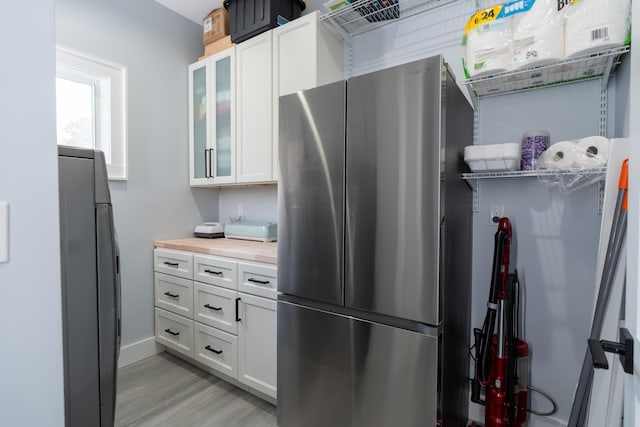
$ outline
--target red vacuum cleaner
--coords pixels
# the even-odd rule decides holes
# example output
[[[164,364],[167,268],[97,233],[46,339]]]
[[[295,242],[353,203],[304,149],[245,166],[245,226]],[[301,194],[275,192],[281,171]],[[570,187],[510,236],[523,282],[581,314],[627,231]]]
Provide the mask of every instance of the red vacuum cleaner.
[[[520,287],[517,272],[509,273],[510,250],[512,231],[508,218],[501,218],[496,232],[490,293],[487,305],[487,312],[482,329],[474,328],[475,348],[475,373],[472,383],[472,402],[485,405],[485,427],[522,427],[527,421],[528,394],[527,383],[529,373],[528,366],[528,344],[520,338]],[[481,399],[483,387],[485,399]]]

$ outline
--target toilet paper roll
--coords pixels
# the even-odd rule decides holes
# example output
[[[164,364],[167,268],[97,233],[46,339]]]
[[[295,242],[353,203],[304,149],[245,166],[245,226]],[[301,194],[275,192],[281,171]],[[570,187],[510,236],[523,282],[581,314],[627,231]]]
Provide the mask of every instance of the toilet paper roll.
[[[576,160],[578,156],[576,143],[569,141],[563,141],[551,145],[540,158],[540,167],[548,169],[569,169],[575,166]]]
[[[607,138],[599,136],[593,136],[578,140],[576,145],[578,150],[577,157],[575,162],[577,166],[581,167],[590,168],[601,167],[605,165],[607,161],[609,152],[609,141]]]
[[[485,23],[476,27],[467,33],[466,38],[466,66],[470,76],[478,76],[496,73],[511,70],[511,58],[513,53],[512,34],[513,17],[510,16]]]
[[[576,0],[569,6],[565,6],[567,13],[565,32],[565,53],[566,57],[580,56],[601,50],[616,48],[624,45],[630,32],[630,19],[631,5],[630,0]]]
[[[536,0],[529,11],[513,15],[513,56],[512,60],[514,68],[542,65],[558,61],[564,59],[564,31],[566,7],[558,11],[557,0]]]

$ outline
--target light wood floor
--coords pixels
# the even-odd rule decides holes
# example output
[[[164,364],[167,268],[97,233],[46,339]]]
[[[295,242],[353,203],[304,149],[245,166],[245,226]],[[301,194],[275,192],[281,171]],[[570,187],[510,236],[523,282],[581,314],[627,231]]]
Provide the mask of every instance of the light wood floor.
[[[165,352],[164,352],[120,369],[118,375],[118,386],[115,427],[131,426],[148,427],[154,426],[173,427],[276,427],[276,407]]]

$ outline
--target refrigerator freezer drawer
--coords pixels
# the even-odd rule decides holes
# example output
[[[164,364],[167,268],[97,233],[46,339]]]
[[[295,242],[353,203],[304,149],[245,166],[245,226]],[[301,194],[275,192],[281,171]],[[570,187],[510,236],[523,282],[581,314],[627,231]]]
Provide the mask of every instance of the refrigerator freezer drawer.
[[[192,358],[194,357],[194,351],[193,347],[194,335],[193,331],[194,323],[192,320],[183,317],[155,307],[155,319],[156,341],[172,349]]]
[[[193,282],[189,280],[179,278],[160,273],[155,273],[155,306],[159,307],[172,312],[191,319],[193,318]]]
[[[414,427],[435,426],[437,417],[438,338],[285,302],[278,301],[278,423],[280,427],[378,427],[393,426]]]

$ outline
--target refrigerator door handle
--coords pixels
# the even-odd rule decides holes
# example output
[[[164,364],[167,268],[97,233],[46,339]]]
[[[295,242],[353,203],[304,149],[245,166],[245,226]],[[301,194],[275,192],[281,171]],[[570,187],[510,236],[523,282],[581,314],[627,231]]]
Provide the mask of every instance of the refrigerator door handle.
[[[98,296],[99,336],[98,340],[99,346],[100,372],[101,418],[107,426],[112,424],[114,420],[117,365],[119,355],[120,335],[120,303],[119,250],[117,246],[112,207],[110,204],[96,204],[96,247],[98,280],[97,281]]]
[[[239,304],[241,300],[241,298],[239,297],[235,299],[236,318],[236,322],[240,322],[242,320],[239,316]]]

